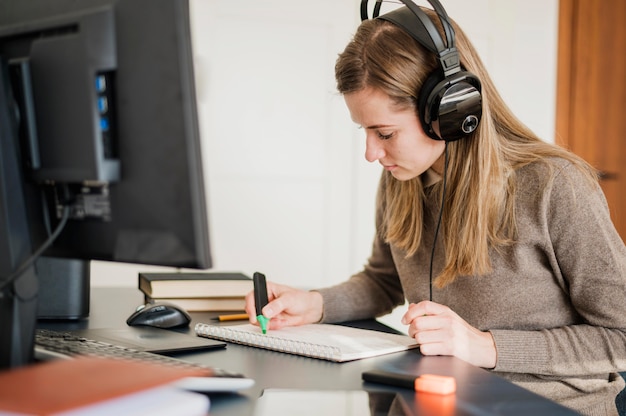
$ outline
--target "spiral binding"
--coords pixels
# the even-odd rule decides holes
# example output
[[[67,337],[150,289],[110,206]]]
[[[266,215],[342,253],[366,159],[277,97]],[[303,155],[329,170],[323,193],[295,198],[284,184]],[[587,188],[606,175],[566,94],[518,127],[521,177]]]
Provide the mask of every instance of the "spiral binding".
[[[201,324],[196,325],[196,334],[207,337],[270,350],[322,359],[330,360],[334,361],[340,359],[341,353],[339,348],[331,346],[281,338],[265,334],[260,334],[252,333],[231,328]]]

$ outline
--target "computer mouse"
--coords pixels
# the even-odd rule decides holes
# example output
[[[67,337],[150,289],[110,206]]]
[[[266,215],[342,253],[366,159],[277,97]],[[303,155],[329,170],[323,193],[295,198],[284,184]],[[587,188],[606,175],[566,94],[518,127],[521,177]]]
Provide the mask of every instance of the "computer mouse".
[[[182,308],[173,304],[160,302],[159,303],[140,305],[137,309],[126,321],[129,326],[148,326],[160,328],[172,328],[184,326],[188,326],[191,321],[190,315]]]

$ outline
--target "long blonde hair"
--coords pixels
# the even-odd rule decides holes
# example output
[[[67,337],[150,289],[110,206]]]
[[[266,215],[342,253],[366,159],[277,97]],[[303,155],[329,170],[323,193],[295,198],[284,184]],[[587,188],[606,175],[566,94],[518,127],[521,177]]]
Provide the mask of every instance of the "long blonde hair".
[[[444,249],[446,254],[445,266],[433,283],[438,287],[443,287],[463,275],[482,275],[492,271],[489,255],[490,247],[497,250],[515,243],[517,232],[515,213],[516,170],[533,162],[550,163],[551,157],[568,159],[583,172],[590,183],[598,180],[596,172],[584,161],[567,150],[541,140],[512,113],[497,91],[476,51],[462,30],[452,21],[456,36],[456,46],[461,58],[462,66],[481,80],[483,112],[479,128],[469,137],[447,144],[449,163],[447,174],[448,187],[444,204],[442,227]],[[377,88],[389,95],[399,109],[413,108],[417,112],[417,95],[426,77],[439,66],[435,55],[418,44],[408,33],[391,23],[377,19],[362,22],[351,42],[339,56],[335,69],[338,91],[343,94],[359,91],[367,87]],[[423,227],[425,192],[432,192],[440,197],[442,190],[441,181],[425,191],[420,178],[403,181],[397,180],[386,170],[381,177],[383,219],[381,231],[385,241],[398,247],[406,252],[407,257],[414,255],[421,243]],[[430,9],[423,9],[440,28],[436,15]]]

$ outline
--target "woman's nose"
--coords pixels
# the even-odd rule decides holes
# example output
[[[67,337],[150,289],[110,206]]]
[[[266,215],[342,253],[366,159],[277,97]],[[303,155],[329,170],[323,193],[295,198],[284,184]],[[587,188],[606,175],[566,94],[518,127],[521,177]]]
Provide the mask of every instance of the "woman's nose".
[[[380,159],[384,156],[384,150],[379,140],[373,135],[368,134],[366,140],[365,159],[369,162],[374,162]]]

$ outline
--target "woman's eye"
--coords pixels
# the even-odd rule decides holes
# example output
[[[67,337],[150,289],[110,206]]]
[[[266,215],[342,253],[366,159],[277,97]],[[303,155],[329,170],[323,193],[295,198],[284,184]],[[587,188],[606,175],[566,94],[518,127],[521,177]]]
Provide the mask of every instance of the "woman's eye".
[[[379,138],[383,140],[387,140],[391,138],[392,138],[393,134],[394,133],[384,134],[382,132],[378,132],[378,134]]]

